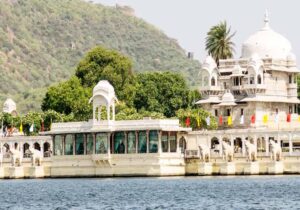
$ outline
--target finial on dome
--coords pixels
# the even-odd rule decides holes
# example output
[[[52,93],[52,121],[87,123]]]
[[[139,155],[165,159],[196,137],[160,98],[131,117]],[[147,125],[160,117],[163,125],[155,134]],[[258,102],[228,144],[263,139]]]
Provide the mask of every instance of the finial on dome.
[[[264,20],[265,24],[263,29],[268,29],[269,27],[269,14],[267,8],[265,11]]]

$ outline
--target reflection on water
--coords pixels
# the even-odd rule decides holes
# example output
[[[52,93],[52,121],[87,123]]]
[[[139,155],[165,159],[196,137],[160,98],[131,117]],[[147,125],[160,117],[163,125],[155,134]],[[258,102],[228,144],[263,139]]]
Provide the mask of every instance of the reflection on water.
[[[0,209],[111,209],[220,209],[300,209],[300,176],[256,176],[254,177],[207,177],[139,178],[89,179],[52,179],[30,180],[0,180]]]

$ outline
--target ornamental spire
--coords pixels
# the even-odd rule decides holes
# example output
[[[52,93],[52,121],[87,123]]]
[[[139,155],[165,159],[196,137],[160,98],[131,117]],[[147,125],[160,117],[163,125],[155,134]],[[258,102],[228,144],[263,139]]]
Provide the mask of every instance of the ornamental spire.
[[[264,22],[265,24],[263,29],[269,29],[269,16],[268,11],[266,8],[264,18]]]

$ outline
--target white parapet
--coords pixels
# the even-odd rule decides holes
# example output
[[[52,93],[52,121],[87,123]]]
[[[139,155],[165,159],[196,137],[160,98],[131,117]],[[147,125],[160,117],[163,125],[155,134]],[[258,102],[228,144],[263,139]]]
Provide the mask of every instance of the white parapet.
[[[14,167],[12,166],[10,167],[9,168],[9,178],[15,179],[20,178],[24,178],[24,170],[23,166]]]
[[[247,175],[255,175],[259,174],[259,162],[255,161],[256,162],[249,162],[245,163],[244,168],[244,174]]]
[[[213,167],[212,168],[212,163],[202,162],[200,162],[198,168],[198,175],[212,175]]]
[[[221,163],[220,170],[220,174],[223,175],[234,175],[236,171],[236,167],[234,162],[224,162],[226,163]]]
[[[268,172],[270,174],[283,174],[284,170],[284,166],[282,161],[273,161],[269,163]]]
[[[43,178],[45,176],[44,171],[44,167],[42,166],[33,166],[29,168],[29,177],[32,178]]]

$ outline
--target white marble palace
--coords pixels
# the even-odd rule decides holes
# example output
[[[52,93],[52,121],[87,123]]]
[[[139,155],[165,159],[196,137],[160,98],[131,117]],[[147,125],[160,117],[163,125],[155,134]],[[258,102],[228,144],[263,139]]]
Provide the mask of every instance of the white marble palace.
[[[291,50],[291,44],[287,39],[270,28],[268,15],[266,15],[263,28],[251,36],[243,43],[241,57],[237,59],[220,60],[218,67],[210,55],[205,60],[200,71],[201,85],[199,89],[204,98],[195,103],[212,113],[210,114],[218,120],[219,126],[217,130],[206,130],[194,131],[190,128],[180,127],[179,120],[172,119],[115,120],[115,104],[117,100],[113,86],[107,81],[101,81],[93,88],[93,95],[90,102],[93,107],[93,119],[81,122],[53,123],[50,131],[42,132],[36,137],[13,136],[0,138],[0,178],[49,177],[151,176],[197,175],[272,174],[300,174],[300,124],[298,112],[297,84],[296,79],[300,71],[296,68],[296,59]],[[5,107],[8,111],[15,110],[15,104],[9,101]],[[106,120],[101,120],[101,114],[102,107],[106,108]]]

